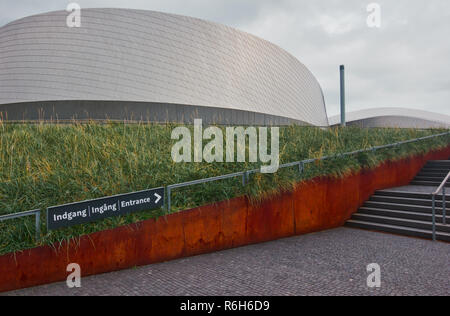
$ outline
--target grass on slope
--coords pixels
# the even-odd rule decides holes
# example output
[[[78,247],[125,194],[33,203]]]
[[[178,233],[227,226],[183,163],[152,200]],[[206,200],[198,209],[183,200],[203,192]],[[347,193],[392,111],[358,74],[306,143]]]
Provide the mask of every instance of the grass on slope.
[[[171,149],[175,141],[171,140],[171,132],[177,125],[131,124],[86,124],[56,125],[4,124],[0,124],[0,215],[39,208],[43,210],[51,206],[163,186],[198,179],[258,168],[260,164],[242,163],[174,163],[171,158]],[[239,178],[174,190],[172,204],[175,210],[185,209],[246,194],[256,201],[281,190],[290,190],[300,181],[320,175],[341,176],[368,166],[373,167],[388,159],[397,159],[449,145],[450,137],[446,136],[398,147],[309,165],[301,176],[292,168],[282,169],[273,175],[252,174],[250,185],[243,187]],[[342,128],[323,129],[310,127],[289,126],[280,129],[280,163],[285,163],[351,151],[439,133],[441,130],[425,131],[402,129],[378,129]],[[160,210],[112,218],[94,223],[48,232],[43,226],[41,244],[48,244],[162,215],[165,211]],[[35,246],[34,235],[34,218],[30,217],[0,223],[0,254],[16,251]]]

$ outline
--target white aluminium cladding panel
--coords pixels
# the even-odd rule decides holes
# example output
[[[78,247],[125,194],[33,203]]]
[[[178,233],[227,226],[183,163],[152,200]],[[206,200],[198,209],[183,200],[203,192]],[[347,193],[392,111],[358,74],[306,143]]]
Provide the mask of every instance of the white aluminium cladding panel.
[[[189,17],[150,11],[122,9],[81,9],[81,28],[70,28],[66,26],[67,11],[50,12],[17,20],[0,28],[0,105],[23,102],[69,100],[92,100],[115,101],[156,102],[216,107],[262,113],[289,118],[320,126],[329,126],[322,91],[317,81],[308,69],[290,54],[273,44],[247,33],[225,26]]]

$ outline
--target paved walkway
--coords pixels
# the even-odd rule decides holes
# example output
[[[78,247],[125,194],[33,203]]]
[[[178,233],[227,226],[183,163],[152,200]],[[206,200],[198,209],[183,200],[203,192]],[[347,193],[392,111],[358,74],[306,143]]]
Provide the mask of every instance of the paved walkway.
[[[254,295],[450,295],[450,244],[367,231],[348,228],[341,228],[333,230],[244,247],[215,253],[127,270],[83,278],[81,289],[68,289],[64,282],[8,293],[8,295]],[[381,289],[368,289],[366,281],[368,274],[365,267],[372,263],[378,263],[381,268]]]

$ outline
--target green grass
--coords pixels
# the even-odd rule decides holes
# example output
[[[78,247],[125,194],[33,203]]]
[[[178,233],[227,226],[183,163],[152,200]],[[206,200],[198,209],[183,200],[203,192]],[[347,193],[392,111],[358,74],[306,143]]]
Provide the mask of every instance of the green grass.
[[[171,132],[176,125],[132,124],[75,124],[69,125],[33,124],[4,124],[0,123],[0,215],[24,211],[39,208],[43,210],[51,206],[135,191],[257,168],[259,164],[243,163],[174,163],[171,158],[171,149],[175,141],[171,140]],[[282,190],[291,190],[298,182],[322,175],[339,177],[364,167],[374,167],[387,159],[397,159],[446,146],[450,143],[450,137],[446,136],[389,149],[309,165],[301,176],[294,168],[281,169],[274,175],[253,174],[249,185],[243,187],[239,178],[179,189],[173,192],[172,204],[175,211],[247,194],[255,202]],[[442,130],[376,129],[342,128],[326,129],[290,126],[280,129],[280,161],[284,163],[351,151],[439,133]],[[43,226],[41,244],[50,244],[98,231],[164,215],[163,210],[112,218],[97,222],[49,232]],[[36,246],[34,239],[34,218],[30,217],[0,223],[0,254],[17,251]]]

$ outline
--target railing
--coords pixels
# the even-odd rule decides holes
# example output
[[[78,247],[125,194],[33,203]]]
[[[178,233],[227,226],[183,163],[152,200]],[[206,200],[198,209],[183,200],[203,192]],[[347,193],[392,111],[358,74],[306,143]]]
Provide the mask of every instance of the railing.
[[[436,241],[436,197],[442,190],[442,210],[443,224],[446,225],[446,185],[450,178],[450,171],[436,191],[432,193],[432,235],[433,241]]]
[[[222,180],[227,179],[238,177],[242,177],[242,185],[245,186],[248,178],[248,173],[246,172],[238,172],[240,173],[236,173],[225,175],[215,177],[204,179],[195,180],[183,183],[176,184],[170,185],[166,187],[167,197],[167,210],[170,211],[171,209],[171,190],[177,188],[185,187],[195,185]]]
[[[406,144],[443,136],[450,135],[450,132],[449,132],[439,134],[427,136],[410,140],[398,142],[391,144],[379,146],[376,146],[366,149],[359,150],[351,152],[328,156],[326,156],[314,159],[310,159],[294,162],[284,164],[279,166],[279,169],[291,167],[298,166],[299,172],[302,173],[306,164],[313,163],[317,161],[321,161],[330,159],[334,159],[359,154],[365,152],[371,152],[376,151],[382,149],[391,148],[402,145]],[[171,195],[172,189],[205,183],[236,177],[242,177],[242,182],[244,186],[249,180],[250,175],[256,173],[260,172],[260,169],[253,169],[255,170],[250,170],[227,175],[203,179],[196,180],[179,184],[169,185],[166,190],[167,196],[167,211],[170,212],[171,210]]]
[[[0,222],[2,221],[14,219],[29,216],[35,216],[35,238],[37,242],[40,238],[40,220],[41,210],[33,210],[31,211],[26,211],[24,212],[11,214],[0,216]]]
[[[298,166],[298,172],[301,174],[304,170],[305,165],[307,164],[330,159],[334,159],[359,154],[365,152],[371,152],[382,149],[391,148],[405,144],[411,143],[443,136],[450,135],[450,132],[427,136],[410,140],[398,142],[391,144],[379,146],[375,146],[370,148],[334,155],[288,163],[280,165],[279,169]],[[196,180],[167,186],[165,191],[167,195],[167,211],[171,212],[171,194],[173,189],[212,182],[231,178],[242,177],[242,185],[244,186],[249,182],[251,174],[259,173],[261,169],[255,169],[209,178]],[[40,240],[40,218],[41,210],[33,210],[24,212],[0,216],[0,221],[8,220],[22,217],[35,215],[36,240]],[[434,238],[435,236],[435,224],[434,207],[433,209],[433,222]],[[434,205],[435,197],[438,193],[433,196],[433,205]],[[445,193],[444,195],[444,213],[445,211]],[[450,173],[446,179],[450,179]],[[444,186],[444,192],[445,190],[445,184]],[[445,215],[444,217],[444,223],[445,221]]]

